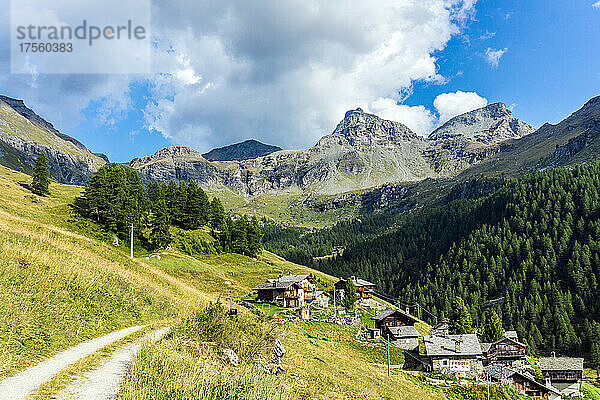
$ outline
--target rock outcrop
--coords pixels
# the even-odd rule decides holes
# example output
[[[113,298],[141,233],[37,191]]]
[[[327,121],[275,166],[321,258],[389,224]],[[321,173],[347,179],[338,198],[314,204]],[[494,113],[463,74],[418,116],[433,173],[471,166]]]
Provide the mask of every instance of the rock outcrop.
[[[495,104],[456,117],[426,138],[419,136],[401,123],[382,119],[359,108],[348,111],[332,133],[323,137],[311,148],[303,150],[281,150],[259,157],[246,160],[211,162],[193,150],[181,147],[174,147],[161,150],[152,156],[134,159],[129,165],[137,170],[145,181],[185,180],[192,179],[206,185],[222,185],[246,195],[251,195],[273,191],[299,192],[304,191],[326,194],[333,194],[376,187],[394,182],[412,182],[429,177],[451,176],[497,153],[508,149],[503,140],[527,134],[532,128],[512,117],[512,113],[502,104]]]
[[[46,152],[49,158],[50,176],[56,182],[81,185],[87,184],[95,171],[108,161],[92,153],[81,143],[75,139],[58,131],[53,125],[45,120],[25,105],[23,101],[0,95],[0,164],[28,173],[33,169],[35,157],[42,152]]]

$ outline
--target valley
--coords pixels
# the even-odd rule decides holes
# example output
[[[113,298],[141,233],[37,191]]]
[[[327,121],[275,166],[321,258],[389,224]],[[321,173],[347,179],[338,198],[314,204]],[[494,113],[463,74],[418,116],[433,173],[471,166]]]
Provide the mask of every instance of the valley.
[[[243,398],[292,399],[334,398],[463,399],[483,395],[482,388],[472,383],[464,387],[451,380],[440,387],[425,347],[433,325],[452,317],[459,298],[476,332],[485,332],[493,308],[506,332],[515,332],[528,349],[527,365],[535,370],[539,358],[554,352],[585,360],[584,394],[593,397],[592,369],[597,367],[600,354],[598,312],[594,294],[598,269],[598,168],[595,139],[599,131],[600,101],[596,97],[558,125],[547,124],[536,130],[515,118],[501,102],[453,118],[423,139],[405,126],[356,109],[349,111],[334,131],[308,150],[278,150],[252,142],[213,153],[212,162],[188,147],[170,147],[126,164],[109,163],[59,132],[21,103],[4,98],[2,152],[1,181],[0,228],[2,307],[7,311],[0,325],[0,380],[27,374],[36,365],[70,348],[124,329],[138,327],[134,332],[82,355],[27,390],[31,398],[71,398],[84,384],[104,389],[102,370],[110,370],[111,359],[123,359],[127,366],[112,385],[115,398],[221,398],[237,390]],[[393,373],[388,373],[385,342],[363,340],[373,323],[374,310],[359,302],[353,312],[360,316],[356,325],[338,324],[319,316],[304,322],[285,307],[260,303],[250,294],[259,282],[288,274],[310,274],[323,292],[330,292],[340,277],[359,276],[375,283],[380,307],[405,309],[421,318],[420,349],[414,354],[392,349]],[[78,186],[51,182],[49,196],[32,195],[29,183],[33,160],[42,149],[48,149],[50,177]],[[520,396],[510,387],[492,385],[492,398],[502,399]],[[272,364],[270,352],[277,340],[287,349],[282,363]],[[128,224],[136,225],[134,258],[128,258]],[[233,363],[223,359],[223,352],[232,350],[240,360]],[[141,346],[141,339],[161,332],[150,345]],[[347,307],[338,311],[350,321],[353,317]],[[269,153],[251,159],[255,150]],[[331,305],[322,311],[331,318]],[[255,234],[262,235],[262,251]],[[175,379],[169,371],[183,371]],[[77,162],[90,162],[85,170]]]

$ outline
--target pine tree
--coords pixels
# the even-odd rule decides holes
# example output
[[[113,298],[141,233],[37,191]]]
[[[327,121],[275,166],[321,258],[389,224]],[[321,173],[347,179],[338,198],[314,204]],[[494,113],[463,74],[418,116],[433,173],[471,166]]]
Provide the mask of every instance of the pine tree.
[[[343,303],[347,311],[348,310],[352,310],[357,299],[356,288],[354,283],[351,278],[347,278],[345,283]]]
[[[590,356],[592,364],[591,365],[596,368],[597,371],[600,376],[600,346],[598,342],[594,342],[591,346]]]
[[[248,251],[249,255],[253,257],[259,254],[262,250],[262,235],[258,221],[254,215],[248,222],[247,227],[247,235]]]
[[[452,302],[452,308],[449,317],[449,326],[451,334],[466,334],[473,333],[472,321],[471,316],[465,304],[463,299],[460,297],[455,297]]]
[[[247,255],[248,253],[247,227],[248,223],[247,216],[244,216],[239,218],[233,222],[232,227],[230,231],[230,238],[231,242],[230,247],[232,252],[240,254]]]
[[[487,316],[485,322],[483,340],[491,343],[495,342],[503,337],[504,332],[501,320],[496,311],[492,310]]]
[[[221,202],[218,198],[214,197],[210,204],[210,218],[209,222],[213,229],[221,229],[224,222],[225,212],[223,206]]]
[[[172,238],[169,229],[169,216],[165,201],[161,200],[156,204],[154,205],[153,214],[153,219],[151,225],[151,230],[149,240],[151,246],[155,249],[164,248],[170,244]]]
[[[50,182],[48,169],[49,169],[48,163],[49,161],[48,157],[45,152],[41,152],[37,157],[35,161],[35,165],[32,177],[32,182],[31,186],[34,193],[42,196],[49,194],[49,188]]]

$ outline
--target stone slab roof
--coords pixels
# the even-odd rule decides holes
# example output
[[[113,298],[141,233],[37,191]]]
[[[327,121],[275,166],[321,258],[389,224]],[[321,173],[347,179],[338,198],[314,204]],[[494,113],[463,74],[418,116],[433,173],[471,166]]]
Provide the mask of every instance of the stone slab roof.
[[[387,328],[393,336],[393,337],[398,339],[407,338],[417,338],[421,336],[414,326],[402,326],[398,327],[389,327]]]
[[[540,370],[545,371],[582,371],[584,358],[564,357],[543,357],[539,359]]]
[[[450,357],[455,356],[481,356],[482,354],[480,343],[476,334],[462,334],[464,335],[432,336],[428,336],[424,338],[427,356],[446,356]]]
[[[255,290],[262,289],[284,289],[294,284],[294,283],[298,283],[310,276],[307,274],[297,275],[293,275],[289,274],[291,275],[282,276],[278,278],[269,279],[265,282],[259,284],[254,288]]]

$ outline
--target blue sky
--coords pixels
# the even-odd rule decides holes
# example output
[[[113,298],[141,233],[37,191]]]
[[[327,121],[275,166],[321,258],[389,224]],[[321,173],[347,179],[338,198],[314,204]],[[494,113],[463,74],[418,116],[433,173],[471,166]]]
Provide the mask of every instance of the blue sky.
[[[514,105],[513,111],[516,116],[537,127],[547,121],[555,123],[569,115],[589,99],[600,94],[600,10],[592,7],[593,2],[581,0],[525,1],[479,1],[476,6],[476,19],[467,26],[464,33],[468,41],[461,37],[454,37],[445,49],[438,54],[440,73],[450,79],[446,85],[417,84],[414,89],[414,94],[406,100],[406,104],[432,106],[433,100],[440,93],[457,91],[475,91],[490,102],[504,102],[509,106]],[[496,69],[485,62],[485,53],[488,48],[507,50],[502,56]]]
[[[168,145],[189,145],[204,153],[211,148],[251,138],[286,148],[309,147],[321,136],[331,132],[346,109],[358,107],[404,123],[423,135],[451,116],[498,100],[510,106],[517,117],[537,127],[547,121],[555,123],[567,116],[592,97],[600,94],[600,5],[588,0],[566,1],[421,0],[416,2],[382,1],[377,8],[370,2],[356,1],[301,2],[258,1],[254,2],[173,0],[153,2],[153,73],[148,75],[78,75],[10,74],[7,62],[9,39],[7,14],[0,29],[2,60],[0,64],[0,93],[19,98],[67,134],[76,137],[93,151],[105,153],[115,162],[151,154]]]

